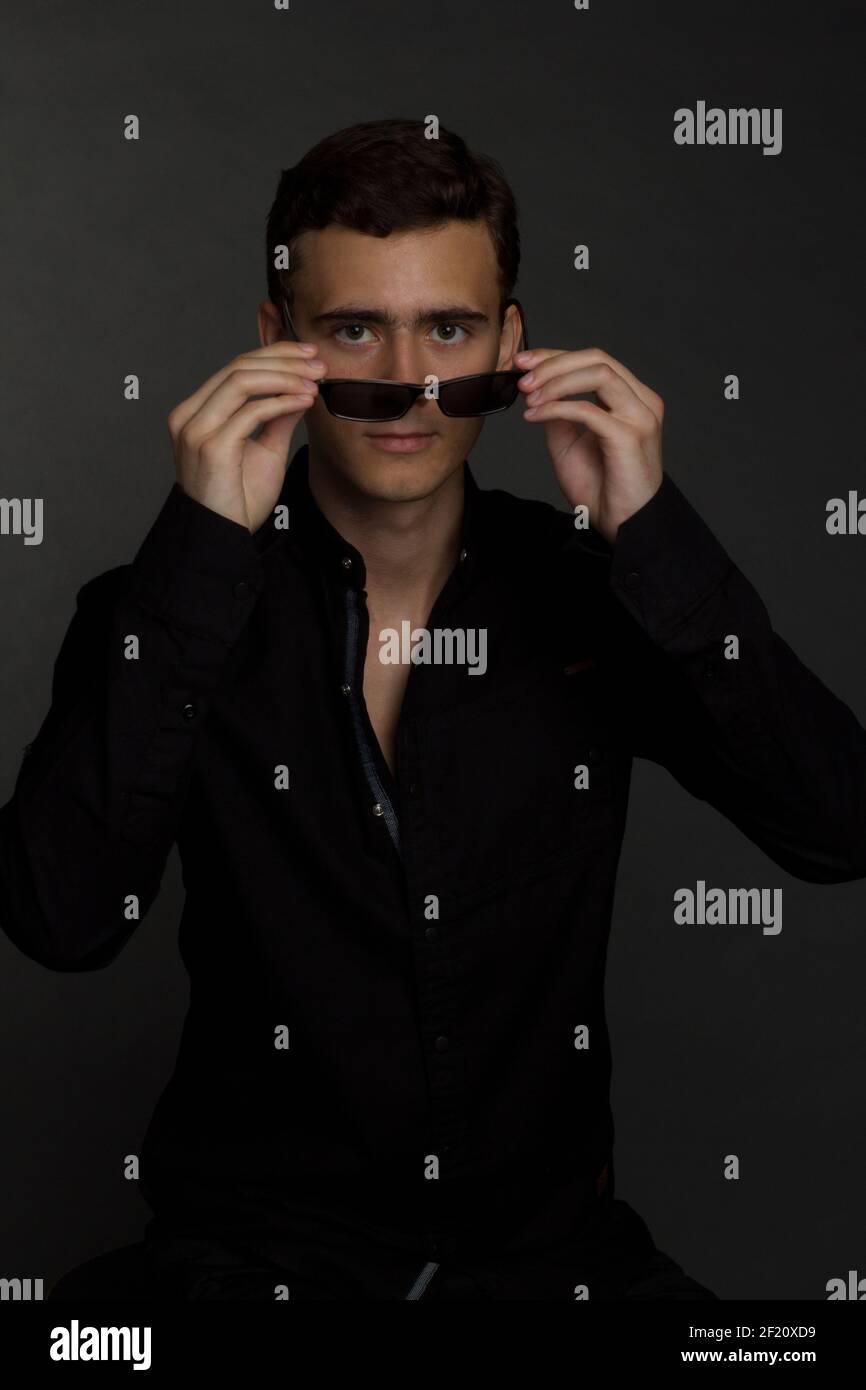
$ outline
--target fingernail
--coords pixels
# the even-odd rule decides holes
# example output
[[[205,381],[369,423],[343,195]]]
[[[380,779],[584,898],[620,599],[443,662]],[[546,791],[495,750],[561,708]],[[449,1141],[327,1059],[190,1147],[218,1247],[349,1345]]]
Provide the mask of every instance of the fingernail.
[[[521,384],[528,385],[534,382],[535,378],[533,373],[529,372],[521,378]]]
[[[308,363],[309,366],[317,368],[323,368],[327,365],[322,360],[318,359],[314,359]]]
[[[317,345],[305,342],[301,342],[296,345],[303,351],[306,352],[317,352]]]

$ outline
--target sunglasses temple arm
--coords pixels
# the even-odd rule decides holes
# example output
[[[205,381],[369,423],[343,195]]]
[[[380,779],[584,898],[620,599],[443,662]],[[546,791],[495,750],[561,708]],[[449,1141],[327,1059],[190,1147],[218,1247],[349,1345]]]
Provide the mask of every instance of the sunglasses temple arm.
[[[281,317],[286,330],[294,341],[299,341],[298,336],[291,319],[284,297],[281,300]]]
[[[505,303],[513,303],[517,308],[521,319],[522,341],[521,351],[525,351],[529,349],[529,339],[525,313],[522,303],[517,298],[511,298]]]

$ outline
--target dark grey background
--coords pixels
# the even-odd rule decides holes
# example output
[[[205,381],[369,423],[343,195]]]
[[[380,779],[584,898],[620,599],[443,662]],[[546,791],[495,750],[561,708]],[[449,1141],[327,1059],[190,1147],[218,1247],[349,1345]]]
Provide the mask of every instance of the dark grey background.
[[[45,498],[44,544],[0,536],[4,710],[0,801],[10,796],[23,749],[46,713],[52,666],[82,583],[133,556],[174,478],[165,415],[233,354],[256,345],[255,307],[265,293],[263,227],[279,173],[323,135],[360,119],[431,114],[503,163],[521,205],[524,260],[519,286],[535,346],[606,348],[666,399],[665,465],[762,595],[778,632],[863,721],[866,708],[864,537],[828,537],[825,502],[863,483],[862,82],[865,11],[851,6],[592,2],[585,14],[565,0],[415,3],[405,0],[293,0],[288,14],[249,0],[167,4],[124,2],[7,7],[4,29],[4,450],[0,495]],[[611,943],[607,995],[613,1043],[618,1192],[643,1214],[659,1244],[723,1297],[823,1299],[828,1278],[866,1269],[863,986],[865,884],[823,887],[793,880],[710,808],[691,799],[663,769],[638,763]],[[140,1234],[148,1209],[122,1173],[172,1067],[188,990],[174,944],[182,891],[175,852],[159,900],[115,965],[91,975],[50,974],[0,939],[2,1004],[0,1274],[46,1278]],[[541,432],[513,413],[490,421],[471,460],[480,483],[567,506],[552,477]],[[671,894],[700,878],[715,886],[784,887],[784,930],[768,938],[756,927],[676,927]],[[783,149],[675,146],[672,113],[701,99],[718,106],[783,107]],[[122,400],[125,373],[141,374],[142,401]],[[590,244],[590,272],[571,268],[575,243]],[[723,376],[740,375],[741,401],[723,400]],[[741,1180],[722,1179],[726,1153],[741,1156]],[[141,118],[139,143],[121,138],[128,112]]]

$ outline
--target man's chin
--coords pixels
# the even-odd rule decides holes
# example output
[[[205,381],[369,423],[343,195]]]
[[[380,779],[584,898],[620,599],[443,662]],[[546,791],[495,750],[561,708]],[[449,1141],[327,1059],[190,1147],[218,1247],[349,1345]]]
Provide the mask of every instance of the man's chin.
[[[425,498],[437,490],[462,462],[462,454],[456,461],[452,450],[446,448],[441,436],[433,435],[422,449],[412,453],[401,449],[380,449],[369,438],[364,438],[353,452],[351,464],[351,474],[358,489],[369,497],[384,501],[407,501]]]
[[[332,437],[323,442],[321,454],[311,439],[311,448],[335,478],[341,477],[344,485],[374,501],[408,501],[430,496],[461,466],[466,454],[463,440],[451,439],[440,431],[431,431],[426,434],[420,447],[413,449],[404,446],[396,423],[384,424],[378,433],[374,424],[359,423],[342,439]],[[380,444],[377,433],[394,441],[393,446]]]

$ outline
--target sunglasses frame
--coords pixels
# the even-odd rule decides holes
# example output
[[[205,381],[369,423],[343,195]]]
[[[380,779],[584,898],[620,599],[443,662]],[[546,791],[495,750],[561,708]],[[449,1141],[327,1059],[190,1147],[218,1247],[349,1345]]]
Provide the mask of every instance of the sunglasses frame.
[[[350,378],[332,378],[319,381],[318,391],[330,413],[337,418],[358,422],[369,422],[383,423],[403,419],[418,399],[428,391],[427,385],[382,379]],[[357,385],[398,387],[410,393],[407,405],[399,413],[386,416],[366,416],[348,415],[332,409],[329,403],[331,388],[342,385]],[[478,373],[440,380],[438,384],[439,394],[435,397],[441,413],[451,418],[477,418],[507,410],[515,403],[517,396],[508,404],[468,415],[451,413],[443,407],[441,396],[442,387],[496,377],[510,377],[517,381],[527,370],[506,369],[498,372]],[[521,350],[528,350],[529,343],[525,312],[519,300],[514,297],[507,297],[503,304],[503,309],[513,303],[517,308],[521,322]],[[296,341],[300,340],[291,318],[284,296],[281,302],[281,315],[286,332]]]

